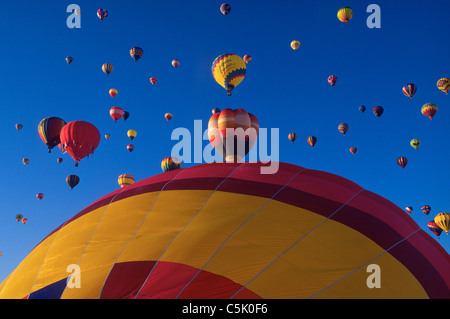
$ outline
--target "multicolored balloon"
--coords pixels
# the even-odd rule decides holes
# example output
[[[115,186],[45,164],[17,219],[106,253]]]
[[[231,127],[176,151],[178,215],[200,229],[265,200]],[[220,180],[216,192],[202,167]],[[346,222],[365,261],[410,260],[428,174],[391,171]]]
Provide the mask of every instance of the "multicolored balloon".
[[[134,184],[135,180],[135,178],[130,174],[121,174],[118,178],[118,183],[121,188],[123,188],[130,185]]]
[[[29,158],[23,158],[22,161],[23,165],[29,165],[30,161]]]
[[[102,65],[102,71],[107,75],[108,75],[112,72],[114,68],[113,68],[112,64],[108,63],[106,63]]]
[[[226,16],[230,13],[231,9],[231,6],[227,3],[223,3],[220,7],[220,9],[221,13],[225,15]]]
[[[63,158],[57,158],[58,165],[59,164],[63,162]]]
[[[337,82],[337,77],[334,75],[330,75],[328,78],[328,82],[331,86],[335,86],[335,85]]]
[[[440,78],[442,79],[438,80],[437,85],[438,89],[442,91],[448,95],[448,92],[450,88],[450,79],[448,78]]]
[[[42,193],[38,193],[37,195],[36,193],[36,197],[39,201],[40,200],[44,198],[44,194]]]
[[[352,147],[349,149],[352,154],[355,155],[357,151],[357,148],[356,147]]]
[[[252,59],[253,58],[249,55],[244,55],[243,59],[246,64],[250,63]]]
[[[256,117],[241,108],[233,110],[229,108],[227,108],[218,113],[213,114],[209,120],[208,127],[208,136],[211,146],[228,162],[241,161],[253,147],[256,142],[259,130],[259,123]]]
[[[165,172],[181,168],[181,162],[178,158],[174,157],[167,157],[163,159],[161,163],[161,168],[163,172]]]
[[[313,147],[314,147],[317,142],[317,138],[314,136],[309,136],[307,139],[308,144]]]
[[[104,9],[98,9],[97,11],[97,15],[100,20],[103,20],[108,17],[108,11]]]
[[[71,190],[76,186],[77,186],[80,181],[80,178],[76,175],[68,175],[66,178],[66,183],[70,186]]]
[[[66,124],[64,120],[58,117],[49,117],[42,119],[38,125],[38,132],[41,139],[48,147],[49,154],[53,148],[61,143],[60,138],[60,133],[62,129]]]
[[[433,220],[431,221],[429,221],[427,225],[428,229],[434,234],[439,237],[444,229],[440,228]]]
[[[135,148],[136,147],[132,144],[128,144],[126,147],[130,154]]]
[[[172,65],[175,69],[176,68],[180,65],[180,61],[177,59],[173,59],[172,61]]]
[[[403,94],[408,97],[412,98],[416,92],[417,90],[416,84],[408,83],[402,89]]]
[[[71,56],[67,56],[65,59],[67,64],[69,65],[73,62],[73,58]]]
[[[174,116],[170,113],[166,113],[165,116],[164,116],[167,121],[170,121],[173,117]]]
[[[419,146],[421,145],[421,141],[418,139],[413,139],[410,141],[410,145],[417,150],[418,150]]]
[[[136,64],[136,61],[140,59],[143,55],[143,49],[139,47],[134,47],[130,49],[130,55],[134,60]]]
[[[340,132],[345,136],[349,128],[349,125],[346,123],[342,123],[340,124],[339,124],[338,128],[339,132]]]
[[[105,138],[107,141],[110,137],[110,134],[105,134]]]
[[[290,45],[293,50],[298,50],[301,44],[300,41],[296,40],[293,40]]]
[[[150,79],[149,80],[152,85],[156,84],[157,82],[157,78],[155,77],[150,77]]]
[[[343,7],[337,11],[337,18],[342,22],[346,23],[347,24],[351,19],[353,15],[353,11],[352,8],[348,7]]]
[[[408,206],[404,209],[410,214],[411,214],[413,210],[413,207],[409,206]]]
[[[26,224],[28,222],[28,218],[22,218],[21,222],[23,223],[21,224]]]
[[[450,229],[450,214],[448,213],[443,212],[436,215],[434,219],[435,224],[438,226],[448,234]]]
[[[19,123],[17,123],[16,125],[15,123],[15,127],[17,130],[21,130],[23,127],[23,125]]]
[[[384,112],[384,108],[380,106],[377,106],[373,108],[373,114],[375,114],[379,119],[381,116]]]
[[[243,59],[239,56],[235,54],[226,54],[218,56],[213,62],[211,68],[212,74],[217,83],[227,90],[227,95],[230,96],[232,91],[237,85],[241,83],[244,78],[246,74],[246,64]]]
[[[396,161],[398,165],[404,169],[405,169],[406,166],[408,162],[408,159],[407,158],[402,156],[403,157],[398,157]]]
[[[213,108],[212,110],[212,114],[219,113],[221,112],[220,108]]]
[[[423,105],[421,109],[422,114],[427,117],[431,119],[429,120],[432,120],[434,116],[437,112],[438,109],[436,105],[432,103],[427,103]]]
[[[297,138],[297,134],[292,132],[293,133],[289,133],[288,135],[288,139],[292,142],[296,142],[295,141]]]
[[[21,214],[17,214],[15,217],[16,221],[19,222],[23,219],[23,215]]]
[[[129,118],[130,114],[128,111],[124,111],[122,117],[124,120],[125,121]]]
[[[137,132],[134,130],[131,129],[127,131],[127,135],[128,137],[131,141],[137,136]]]
[[[101,138],[99,130],[92,124],[88,122],[84,121],[73,121],[68,123],[62,128],[60,136],[61,140],[61,144],[63,145],[65,151],[72,157],[75,162],[75,166],[77,167],[79,162],[84,158],[94,153],[95,150],[98,146]]]
[[[118,93],[118,91],[116,89],[112,88],[109,90],[110,97],[111,96],[113,99]]]
[[[421,207],[422,212],[428,216],[431,211],[431,207],[429,205],[425,205]]]
[[[118,120],[122,118],[124,114],[124,110],[121,107],[115,106],[110,109],[110,115],[116,124],[117,120]]]

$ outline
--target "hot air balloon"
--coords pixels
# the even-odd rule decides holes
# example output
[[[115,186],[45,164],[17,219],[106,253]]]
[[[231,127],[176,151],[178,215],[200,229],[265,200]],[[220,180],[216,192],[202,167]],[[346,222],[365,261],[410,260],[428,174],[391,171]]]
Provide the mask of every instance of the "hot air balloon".
[[[413,139],[410,141],[410,145],[417,150],[418,150],[419,146],[421,145],[421,141],[418,139]]]
[[[24,165],[29,165],[30,162],[29,158],[24,158],[23,157],[22,162]]]
[[[293,40],[290,45],[293,50],[298,50],[300,46],[301,42],[300,44],[300,41],[296,40]]]
[[[340,125],[339,123],[338,130],[345,136],[349,128],[349,125],[346,123],[341,123]]]
[[[443,212],[436,215],[434,219],[435,224],[438,226],[448,234],[450,229],[450,214],[448,213]]]
[[[118,183],[121,188],[123,188],[130,185],[134,184],[135,180],[135,178],[130,174],[121,174],[118,178]]]
[[[362,104],[359,108],[359,111],[362,113],[364,113],[366,109],[367,108],[363,105]]]
[[[79,8],[78,8],[74,9],[75,16],[76,15],[78,16],[81,15],[81,9]]]
[[[317,138],[314,136],[309,136],[307,140],[308,144],[313,147],[314,147],[317,142]]]
[[[113,99],[118,93],[118,91],[116,89],[112,88],[109,90],[110,97],[111,96]]]
[[[427,103],[423,105],[421,109],[422,114],[427,117],[431,119],[429,120],[432,120],[438,109],[436,105],[432,103]]]
[[[296,142],[295,141],[297,138],[297,134],[292,132],[293,133],[289,133],[288,135],[288,139],[292,142]]]
[[[380,106],[377,106],[373,108],[373,114],[375,114],[379,119],[381,116],[384,112],[384,108]]]
[[[16,125],[15,123],[15,127],[17,130],[21,130],[23,127],[23,125],[19,123],[17,123]]]
[[[129,118],[130,114],[128,111],[124,111],[122,118],[125,120],[123,121],[125,121]]]
[[[180,61],[177,59],[173,59],[172,61],[172,65],[175,69],[176,68],[180,65]]]
[[[170,121],[173,117],[174,116],[170,113],[166,113],[165,116],[164,116],[167,121]]]
[[[402,156],[403,157],[398,157],[396,161],[398,165],[404,169],[405,169],[406,166],[408,162],[408,159],[407,158]]]
[[[447,95],[450,88],[450,79],[448,78],[441,78],[437,83],[437,87]]]
[[[246,64],[250,63],[252,59],[253,58],[249,55],[244,55],[243,59]]]
[[[356,147],[352,147],[351,146],[350,151],[353,155],[356,154],[357,150],[357,148]]]
[[[134,60],[136,64],[136,61],[140,59],[143,55],[143,49],[139,47],[134,47],[130,49],[130,55]]]
[[[128,144],[127,147],[126,147],[130,154],[135,148],[136,147],[132,144]]]
[[[100,20],[103,20],[108,17],[108,11],[104,9],[98,9],[97,11],[97,15]]]
[[[76,186],[77,186],[80,180],[80,178],[76,175],[68,175],[66,178],[66,183],[70,186],[71,190]]]
[[[42,193],[38,193],[36,196],[38,200],[40,200],[44,198],[44,194]]]
[[[99,144],[100,140],[100,133],[96,127],[92,124],[88,122],[82,121],[73,121],[66,124],[61,131],[61,142],[63,146],[65,151],[72,157],[75,162],[75,166],[78,166],[79,161],[93,153]]]
[[[228,162],[238,161],[242,160],[251,149],[255,145],[259,130],[259,123],[256,117],[253,115],[240,108],[234,110],[227,108],[218,113],[213,114],[209,120],[208,127],[208,136],[211,146]]]
[[[73,58],[69,56],[68,55],[65,59],[67,64],[69,65],[73,62]]]
[[[404,209],[410,214],[411,214],[413,210],[414,209],[410,206],[408,206]]]
[[[43,142],[47,145],[49,154],[53,148],[61,143],[60,140],[60,133],[62,129],[66,124],[66,122],[60,118],[56,117],[47,117],[40,121],[38,125],[38,131],[39,135]]]
[[[128,137],[131,141],[136,137],[137,133],[135,130],[134,130],[131,129],[127,131],[127,135]]]
[[[220,7],[220,9],[221,13],[225,15],[226,16],[230,13],[231,9],[231,6],[227,3],[223,3]]]
[[[23,215],[21,214],[17,214],[15,217],[16,221],[19,222],[23,219]]]
[[[164,173],[170,171],[181,168],[181,162],[178,158],[174,157],[167,157],[163,159],[161,163],[161,168]]]
[[[425,205],[421,207],[422,212],[428,216],[428,215],[431,211],[431,207],[429,205]]]
[[[148,299],[221,299],[225,300],[258,299],[383,299],[449,299],[450,279],[448,275],[450,261],[447,251],[423,229],[404,214],[404,210],[382,196],[367,190],[345,178],[322,171],[281,163],[276,173],[261,176],[262,163],[212,163],[179,169],[150,177],[105,195],[81,210],[45,236],[0,284],[0,299]],[[381,289],[367,289],[368,263],[374,263],[381,268]],[[69,264],[79,265],[81,270],[81,288],[70,289],[67,285],[73,274],[66,270]],[[63,206],[61,214],[70,209]]]
[[[337,77],[334,75],[330,75],[328,78],[328,82],[331,86],[335,86],[335,85],[337,82]]]
[[[113,71],[113,67],[112,64],[108,63],[106,63],[102,65],[102,71],[107,75],[108,75]]]
[[[113,119],[115,123],[121,118],[122,118],[124,114],[124,110],[121,108],[117,106],[115,106],[110,109],[110,115]]]
[[[246,65],[243,59],[239,56],[235,54],[226,54],[218,56],[213,62],[211,68],[212,74],[217,83],[227,90],[227,95],[230,96],[232,91],[244,78],[246,74]]]
[[[155,77],[150,77],[150,79],[149,80],[152,85],[153,85],[157,82],[157,78]]]
[[[405,96],[412,98],[416,92],[417,90],[417,88],[415,84],[409,83],[403,87],[402,91]]]
[[[213,108],[212,110],[212,114],[219,113],[222,111],[218,108]]]
[[[338,10],[337,15],[338,19],[342,22],[346,23],[347,24],[351,19],[353,15],[353,11],[352,8],[348,7],[342,7],[342,8]]]
[[[110,134],[105,134],[105,138],[107,141],[110,137]]]
[[[63,158],[57,158],[57,161],[59,164],[63,162]]]
[[[443,230],[433,221],[429,221],[427,225],[429,230],[434,234],[439,237],[441,234]]]
[[[28,218],[22,218],[21,222],[24,224],[26,224],[28,222]]]

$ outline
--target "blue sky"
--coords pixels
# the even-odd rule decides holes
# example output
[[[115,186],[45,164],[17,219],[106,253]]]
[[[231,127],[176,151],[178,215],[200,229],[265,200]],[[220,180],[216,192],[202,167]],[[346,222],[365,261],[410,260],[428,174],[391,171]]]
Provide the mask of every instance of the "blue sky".
[[[44,236],[94,201],[118,188],[117,177],[123,173],[129,173],[139,180],[161,173],[160,163],[178,141],[171,141],[171,131],[181,126],[193,131],[194,120],[202,120],[205,130],[213,107],[243,108],[256,115],[262,128],[279,128],[280,161],[341,175],[403,207],[412,206],[414,210],[411,217],[449,252],[450,239],[444,232],[438,240],[425,226],[437,213],[450,211],[450,175],[449,156],[450,98],[436,88],[436,81],[443,77],[450,77],[448,30],[450,4],[447,0],[419,1],[299,1],[230,1],[231,13],[226,17],[218,10],[223,1],[127,1],[49,1],[4,1],[2,5],[3,17],[0,21],[0,32],[4,50],[0,51],[0,75],[3,137],[1,141],[3,175],[0,223],[0,281],[6,277]],[[58,116],[67,121],[82,120],[90,122],[99,129],[102,139],[93,157],[82,160],[76,169],[69,154],[62,155],[56,147],[49,155],[37,132],[38,122],[48,116]],[[211,62],[222,53],[249,54],[253,59],[247,67],[247,75],[230,97],[211,75]],[[68,29],[66,6],[74,2],[82,8],[81,29]],[[373,2],[381,7],[381,29],[368,29],[366,7]],[[129,120],[115,123],[109,115],[111,106],[119,106],[131,113]],[[343,6],[352,6],[355,15],[347,25],[336,19],[337,10]],[[437,104],[438,111],[432,122],[422,115],[419,108],[428,101]],[[410,82],[417,84],[418,90],[412,100],[402,94],[402,86]],[[72,192],[64,180],[68,174],[77,174],[82,181]],[[136,130],[135,149],[131,154],[126,150],[128,129]],[[144,57],[135,63],[128,52],[134,45],[144,49]],[[112,63],[115,71],[107,77],[101,70],[102,63]],[[98,8],[108,9],[109,16],[101,22],[95,15]],[[396,165],[398,156],[405,156],[410,160],[405,170]],[[340,122],[348,123],[350,128],[345,138],[337,129]],[[380,119],[370,110],[379,104],[386,110]],[[417,152],[408,144],[414,137],[423,143]],[[19,213],[30,219],[26,225],[16,222],[14,216]],[[313,149],[305,141],[311,134],[319,139]],[[433,208],[428,218],[419,209],[426,203]],[[332,73],[339,78],[334,88],[326,80]],[[301,46],[296,52],[289,47],[292,40],[300,40]],[[298,133],[297,142],[291,143],[287,137],[290,132]],[[116,88],[119,93],[113,100],[108,93],[109,88]],[[175,57],[182,63],[176,70],[170,63]],[[169,123],[163,117],[169,111],[175,116]],[[70,66],[65,63],[65,56],[72,56],[75,60]],[[22,157],[30,157],[30,166],[22,165]],[[159,79],[153,87],[148,80],[152,75]],[[45,198],[38,202],[35,194],[44,192]],[[355,156],[348,151],[351,146],[359,148]],[[19,132],[13,127],[17,122],[24,125]],[[367,107],[365,114],[358,111],[360,104]],[[64,157],[61,165],[56,162],[57,157]],[[107,133],[112,135],[108,141],[102,136]]]

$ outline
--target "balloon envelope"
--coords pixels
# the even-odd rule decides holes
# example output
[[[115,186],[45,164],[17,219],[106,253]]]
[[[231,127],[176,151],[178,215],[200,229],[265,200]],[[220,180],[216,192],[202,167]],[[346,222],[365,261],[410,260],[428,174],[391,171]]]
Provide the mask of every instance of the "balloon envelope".
[[[123,188],[130,185],[134,184],[135,180],[135,178],[130,174],[121,174],[118,178],[118,183],[121,188]]]
[[[0,299],[146,299],[309,299],[449,299],[450,261],[447,252],[401,208],[384,198],[334,174],[283,163],[275,174],[261,175],[262,163],[212,163],[170,171],[147,178],[103,196],[57,227],[38,243],[34,248],[0,285]],[[368,277],[367,268],[369,262],[378,265],[382,271],[382,289],[368,289],[366,282]],[[69,264],[79,265],[81,270],[81,287],[72,289],[65,288],[70,274],[66,269]]]
[[[43,119],[42,119],[38,125],[38,132],[40,137],[43,142],[47,145],[49,154],[53,148],[61,143],[60,139],[60,135],[62,128],[66,125],[65,121],[58,117],[48,117]]]
[[[227,95],[231,95],[231,91],[243,80],[246,74],[246,64],[243,59],[239,56],[235,54],[224,54],[217,57],[213,62],[211,68],[212,74],[217,83],[227,90]]]

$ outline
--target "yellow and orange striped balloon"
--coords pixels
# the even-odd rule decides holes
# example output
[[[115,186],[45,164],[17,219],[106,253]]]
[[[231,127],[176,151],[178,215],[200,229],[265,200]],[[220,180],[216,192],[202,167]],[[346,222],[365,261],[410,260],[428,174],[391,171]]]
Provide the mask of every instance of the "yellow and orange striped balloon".
[[[121,174],[118,178],[118,183],[121,188],[134,184],[135,180],[135,178],[130,174]]]

